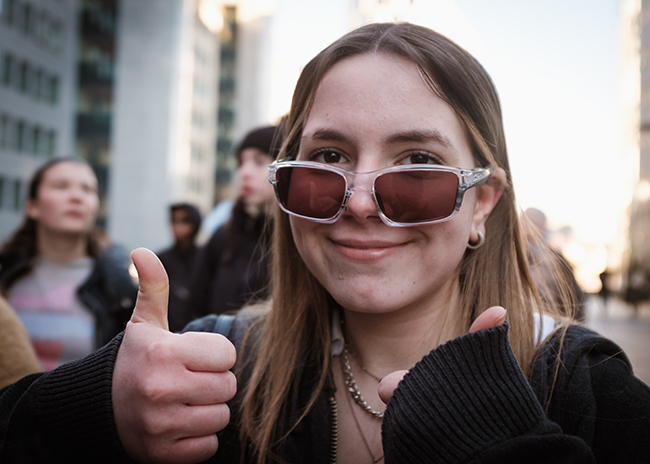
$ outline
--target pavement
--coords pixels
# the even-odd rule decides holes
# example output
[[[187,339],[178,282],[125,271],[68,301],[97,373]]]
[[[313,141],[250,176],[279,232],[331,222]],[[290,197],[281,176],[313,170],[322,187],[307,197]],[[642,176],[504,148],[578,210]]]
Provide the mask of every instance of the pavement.
[[[586,319],[585,325],[595,331],[615,342],[623,349],[631,361],[635,375],[650,386],[650,302],[641,303],[636,312],[632,306],[617,298],[609,298],[606,303],[599,296],[587,295],[585,302]]]

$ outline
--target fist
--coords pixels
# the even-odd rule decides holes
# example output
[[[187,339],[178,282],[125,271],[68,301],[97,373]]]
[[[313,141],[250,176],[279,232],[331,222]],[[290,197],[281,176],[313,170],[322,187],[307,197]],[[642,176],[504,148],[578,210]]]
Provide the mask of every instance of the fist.
[[[211,333],[198,333],[173,334],[168,331],[167,308],[169,284],[165,270],[155,254],[145,248],[133,250],[132,258],[138,271],[140,286],[136,305],[117,356],[112,385],[112,396],[116,425],[121,442],[129,456],[138,462],[177,463],[191,463],[205,461],[217,451],[218,443],[216,433],[229,423],[230,412],[226,403],[236,394],[236,379],[229,370],[234,366],[236,358],[235,348],[224,336]]]

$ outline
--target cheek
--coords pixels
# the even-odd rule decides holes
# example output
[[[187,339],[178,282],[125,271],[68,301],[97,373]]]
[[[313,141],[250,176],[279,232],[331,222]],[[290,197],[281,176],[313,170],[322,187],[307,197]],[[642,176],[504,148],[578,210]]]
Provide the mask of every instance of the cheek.
[[[91,207],[90,209],[95,213],[99,210],[99,200],[97,197],[93,197],[90,201],[89,203]]]
[[[320,248],[318,245],[318,234],[316,233],[316,229],[319,225],[311,221],[304,219],[292,216],[289,218],[294,242],[300,255],[310,269],[313,263],[319,262],[318,256],[320,256]]]

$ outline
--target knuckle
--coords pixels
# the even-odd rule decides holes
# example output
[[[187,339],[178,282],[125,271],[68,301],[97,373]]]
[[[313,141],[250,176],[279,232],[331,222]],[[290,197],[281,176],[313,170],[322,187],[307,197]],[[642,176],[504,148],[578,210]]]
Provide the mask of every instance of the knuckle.
[[[223,430],[227,426],[230,421],[230,408],[225,404],[221,404],[216,407],[215,416],[215,426],[217,431]]]
[[[219,344],[218,349],[221,354],[224,363],[228,364],[228,369],[233,367],[236,361],[237,354],[234,346],[230,340],[223,335],[219,334]]]
[[[237,378],[232,372],[228,371],[226,374],[225,384],[226,382],[225,392],[229,400],[233,398],[237,391]]]

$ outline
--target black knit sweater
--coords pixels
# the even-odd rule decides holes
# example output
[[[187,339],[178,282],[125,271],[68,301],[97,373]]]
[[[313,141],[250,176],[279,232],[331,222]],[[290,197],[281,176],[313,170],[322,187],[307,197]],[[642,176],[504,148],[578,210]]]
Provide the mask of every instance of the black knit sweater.
[[[560,365],[556,363],[561,334],[545,346],[535,364],[530,384],[518,366],[508,343],[507,325],[458,338],[434,350],[412,369],[400,384],[389,404],[383,424],[383,439],[386,463],[635,463],[650,462],[650,389],[633,376],[629,361],[617,345],[582,327],[576,326],[569,329],[562,347]]]
[[[408,373],[389,402],[382,429],[386,463],[628,463],[650,463],[650,388],[634,377],[627,358],[615,344],[582,327],[576,326],[569,329],[561,351],[561,363],[555,375],[559,339],[552,340],[541,352],[535,364],[531,382],[526,381],[513,356],[508,341],[508,327],[504,326],[457,338],[431,352]],[[131,462],[120,445],[113,417],[111,398],[112,371],[121,335],[108,345],[84,359],[43,374],[34,374],[0,391],[0,463],[78,462]],[[332,428],[328,399],[332,392],[328,387],[301,424],[294,429],[280,449],[288,463],[328,463]],[[236,443],[220,441],[220,450],[211,462],[237,463]],[[296,405],[300,408],[300,386],[291,389],[298,398]],[[213,330],[214,324],[198,330]],[[305,372],[298,379],[311,377]]]

